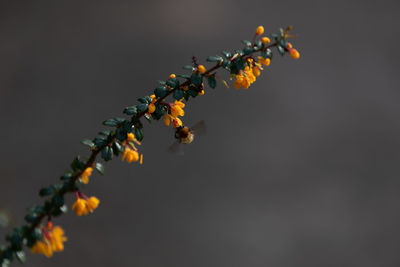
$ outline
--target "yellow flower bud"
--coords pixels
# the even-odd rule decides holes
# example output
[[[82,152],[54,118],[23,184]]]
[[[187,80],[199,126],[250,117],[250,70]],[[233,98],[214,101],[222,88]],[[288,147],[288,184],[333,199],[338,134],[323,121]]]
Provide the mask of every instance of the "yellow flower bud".
[[[133,133],[128,133],[127,136],[127,140],[130,141],[134,141],[135,139],[135,137]]]
[[[259,68],[258,67],[254,67],[253,69],[253,73],[256,77],[260,76],[261,72]]]
[[[171,74],[169,77],[169,79],[175,78],[177,76],[175,74]]]
[[[204,93],[204,90],[203,90],[199,92],[199,95],[204,95],[205,91]]]
[[[295,59],[299,59],[300,57],[300,56],[299,52],[295,49],[291,48],[293,49],[290,49],[289,53],[292,58]]]
[[[199,65],[197,69],[198,69],[199,73],[204,74],[206,72],[206,68],[202,65]]]
[[[292,44],[288,42],[286,46],[286,47],[289,51],[292,47],[293,48]]]
[[[154,112],[156,108],[154,104],[152,103],[150,103],[148,107],[148,111],[149,113],[153,113]]]
[[[258,35],[258,36],[263,34],[264,32],[264,27],[262,26],[258,26],[256,30],[255,34]]]
[[[267,37],[263,37],[262,36],[261,41],[263,44],[266,44],[270,43],[270,39]]]

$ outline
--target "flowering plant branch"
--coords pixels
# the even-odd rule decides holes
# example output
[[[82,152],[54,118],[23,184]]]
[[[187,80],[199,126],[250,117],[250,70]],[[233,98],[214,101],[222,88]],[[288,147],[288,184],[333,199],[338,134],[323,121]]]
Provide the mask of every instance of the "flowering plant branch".
[[[122,161],[143,163],[143,154],[139,155],[137,147],[144,138],[142,118],[149,121],[163,119],[165,125],[174,127],[176,131],[175,137],[182,143],[188,144],[193,141],[194,135],[182,122],[179,117],[184,116],[184,105],[183,100],[187,101],[200,95],[204,95],[204,83],[206,79],[209,88],[215,88],[218,80],[228,88],[227,82],[217,75],[217,69],[223,69],[229,72],[235,88],[248,89],[260,74],[263,67],[270,65],[273,53],[272,48],[276,48],[279,54],[284,55],[288,53],[293,59],[297,59],[301,56],[286,39],[293,37],[290,33],[291,27],[280,29],[279,34],[271,34],[270,37],[262,36],[265,28],[258,26],[251,41],[243,40],[244,48],[233,52],[221,51],[222,55],[210,56],[207,61],[216,64],[208,69],[198,63],[195,56],[191,65],[183,66],[191,73],[180,75],[171,74],[166,81],[159,81],[160,86],[154,90],[154,94],[144,96],[138,99],[139,104],[126,107],[123,111],[130,118],[112,118],[104,121],[103,125],[115,128],[112,130],[101,131],[93,140],[85,139],[81,142],[90,148],[91,153],[88,159],[81,159],[78,155],[72,162],[69,170],[61,176],[61,183],[42,188],[39,192],[40,196],[46,198],[44,204],[31,207],[25,218],[27,224],[13,229],[6,237],[9,245],[0,247],[0,267],[6,267],[15,259],[25,263],[24,246],[30,248],[31,252],[43,254],[50,258],[54,252],[63,251],[66,239],[63,229],[59,226],[53,226],[52,219],[66,213],[67,209],[63,199],[67,193],[75,193],[76,200],[71,209],[79,216],[86,215],[93,212],[98,206],[100,202],[95,196],[87,197],[79,188],[80,184],[88,184],[94,168],[101,174],[104,174],[104,165],[96,160],[99,154],[104,161],[110,161],[113,157],[117,157],[122,153]],[[171,103],[165,101],[170,95],[175,101]]]

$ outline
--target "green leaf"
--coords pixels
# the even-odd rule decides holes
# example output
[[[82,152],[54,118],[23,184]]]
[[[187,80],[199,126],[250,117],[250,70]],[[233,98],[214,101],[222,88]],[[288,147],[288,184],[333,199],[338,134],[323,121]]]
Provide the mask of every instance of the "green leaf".
[[[251,45],[252,47],[252,43],[250,41],[246,40],[241,40],[241,42],[245,45],[250,47]]]
[[[51,213],[51,214],[53,217],[57,217],[67,212],[68,209],[66,205],[65,204],[58,207],[55,207]]]
[[[93,148],[95,145],[92,140],[87,139],[83,139],[82,141],[81,139],[81,143],[90,147],[91,148]]]
[[[62,176],[59,178],[62,180],[67,180],[71,179],[72,175],[72,173],[71,172],[67,172]]]
[[[142,129],[140,128],[135,127],[134,130],[134,134],[136,138],[138,141],[142,141],[144,137],[144,134]]]
[[[53,194],[54,190],[54,188],[52,187],[47,187],[45,188],[41,188],[39,192],[39,194],[41,197],[48,196],[52,194]]]
[[[105,130],[101,131],[97,134],[99,134],[102,135],[106,137],[108,137],[111,133],[111,131]]]
[[[267,58],[272,59],[272,50],[268,48],[268,49],[263,50],[261,53],[261,57],[265,58],[265,59]]]
[[[9,267],[11,263],[11,261],[7,259],[4,259],[0,261],[1,267]]]
[[[232,53],[225,51],[220,52],[223,54],[225,58],[230,59],[232,57]]]
[[[201,74],[197,73],[193,73],[191,76],[190,80],[191,82],[192,83],[197,86],[200,86],[202,84],[202,80],[203,76]]]
[[[26,262],[26,256],[24,252],[24,251],[19,250],[21,251],[16,251],[15,254],[15,256],[20,263],[25,264]]]
[[[161,85],[166,85],[166,82],[164,81],[158,80],[158,83]]]
[[[139,112],[143,112],[147,111],[148,107],[148,104],[142,104],[144,103],[140,104],[137,106],[137,108]]]
[[[107,141],[106,138],[98,136],[94,138],[94,142],[96,147],[100,147],[104,145]]]
[[[193,66],[189,65],[185,65],[184,67],[183,65],[183,69],[189,70],[193,72],[194,70],[195,72],[195,68]]]
[[[103,148],[101,152],[101,157],[106,161],[108,161],[112,159],[113,151],[109,146],[107,146]]]
[[[156,97],[160,98],[165,96],[168,93],[168,89],[164,86],[159,86],[161,87],[157,87],[154,91],[154,95],[155,93]]]
[[[113,146],[113,151],[114,155],[118,156],[119,154],[119,153],[123,152],[123,148],[121,144],[120,144],[118,140],[114,141],[116,142],[113,142],[112,148]]]
[[[103,120],[103,125],[108,126],[114,127],[118,125],[118,123],[116,119],[108,119],[104,121]]]
[[[279,35],[278,35],[274,33],[272,33],[271,36],[273,39],[278,40],[279,39]]]
[[[116,135],[115,135],[118,140],[123,141],[125,140],[127,136],[127,132],[120,128],[117,128],[116,131]]]
[[[138,101],[142,103],[147,104],[151,103],[152,99],[150,96],[144,96],[138,99]]]
[[[27,238],[27,245],[28,247],[32,247],[37,241],[42,239],[42,233],[41,229],[37,228],[35,228]]]
[[[176,89],[173,93],[173,98],[179,101],[180,100],[184,97],[184,91],[181,89]]]
[[[219,57],[215,56],[209,56],[207,59],[208,62],[219,62],[223,60],[222,58],[218,56]]]
[[[209,76],[208,79],[208,85],[212,88],[214,89],[216,86],[217,80],[216,82],[215,76]]]
[[[165,105],[158,103],[154,104],[156,105],[156,109],[154,113],[152,113],[152,117],[157,120],[158,120],[166,113],[167,109]]]
[[[128,115],[136,115],[137,113],[137,108],[134,104],[134,106],[129,106],[124,109],[123,113],[127,114]]]
[[[278,51],[281,55],[282,57],[284,55],[286,51],[285,50],[282,46],[278,45],[277,47]]]
[[[85,163],[80,160],[80,156],[77,156],[73,161],[71,164],[71,168],[74,172],[78,170],[83,170],[83,169],[85,165]]]
[[[179,74],[175,76],[186,79],[190,79],[190,76],[185,74]]]
[[[187,92],[187,94],[193,97],[196,97],[198,95],[198,91],[197,91],[196,87],[192,86],[189,86],[189,88]]]
[[[30,213],[32,214],[27,214],[24,218],[25,221],[29,223],[33,223],[37,221],[36,220],[38,217],[39,216],[35,213]]]
[[[166,81],[166,85],[172,87],[170,88],[175,88],[179,86],[179,80],[178,80],[175,78],[171,78]]]
[[[245,47],[243,50],[243,52],[245,55],[249,55],[254,52],[253,48],[249,47]]]
[[[231,62],[228,60],[223,60],[222,64],[221,65],[223,68],[230,69]]]
[[[95,165],[95,169],[101,174],[104,175],[104,169],[105,171],[104,166],[102,163],[97,162]],[[116,143],[115,141],[114,145]]]
[[[60,207],[60,206],[64,205],[64,197],[61,195],[60,194],[56,194],[54,197],[53,195],[52,202],[55,207]]]

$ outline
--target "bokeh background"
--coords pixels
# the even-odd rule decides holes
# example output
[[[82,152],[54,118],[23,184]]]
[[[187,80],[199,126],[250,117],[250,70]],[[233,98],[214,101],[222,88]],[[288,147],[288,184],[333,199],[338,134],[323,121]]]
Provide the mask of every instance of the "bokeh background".
[[[250,39],[256,26],[264,25],[267,32],[276,32],[278,28],[293,25],[297,38],[293,43],[301,53],[301,60],[296,61],[276,55],[271,65],[247,92],[221,86],[190,102],[186,109],[185,122],[190,125],[204,118],[208,126],[208,133],[186,148],[184,157],[171,156],[166,150],[173,141],[173,131],[159,123],[146,125],[143,145],[144,165],[121,163],[119,159],[106,164],[106,176],[95,175],[83,192],[100,197],[102,202],[95,214],[82,218],[70,213],[54,222],[65,227],[69,240],[63,253],[59,253],[49,260],[41,255],[29,256],[29,266],[175,266],[239,267],[248,266],[399,266],[400,148],[399,1],[211,1],[98,1],[47,1],[0,1],[0,207],[11,213],[12,225],[21,225],[27,205],[41,202],[36,192],[40,187],[56,182],[76,154],[88,155],[88,151],[78,142],[83,138],[91,138],[104,128],[101,123],[104,119],[120,115],[124,107],[136,103],[136,98],[149,93],[157,86],[156,80],[165,79],[172,73],[185,73],[181,68],[195,56],[201,60],[222,50],[241,48],[240,39]],[[0,228],[2,237],[9,229]]]

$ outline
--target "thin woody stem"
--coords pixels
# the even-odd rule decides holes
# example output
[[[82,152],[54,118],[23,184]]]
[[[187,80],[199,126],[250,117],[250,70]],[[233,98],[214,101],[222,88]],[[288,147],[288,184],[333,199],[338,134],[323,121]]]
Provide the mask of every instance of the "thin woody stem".
[[[86,169],[93,166],[95,162],[97,156],[106,146],[110,146],[115,140],[115,136],[111,141],[103,145],[92,150],[92,152],[89,158],[84,165],[83,169],[75,171],[71,178],[70,178],[73,183],[75,183]],[[27,232],[28,237],[33,231],[33,230],[39,226],[44,218],[50,216],[51,210],[48,211],[48,212],[40,214],[33,223],[32,223]],[[259,49],[254,50],[251,54],[247,55],[243,55],[239,57],[232,56],[229,60],[231,61],[235,60],[239,58],[244,59],[251,57],[251,55],[266,49],[274,47],[279,44],[276,42],[274,43]],[[171,90],[164,96],[159,98],[155,103],[160,103],[175,91],[191,84],[191,80],[187,80],[179,86]],[[202,76],[209,76],[209,74],[218,69],[222,66],[221,63],[217,63],[216,65],[206,71]],[[73,189],[66,189],[64,188],[59,191],[59,195],[63,196],[67,193],[76,191]],[[136,121],[146,114],[146,111],[139,113],[131,119]]]

